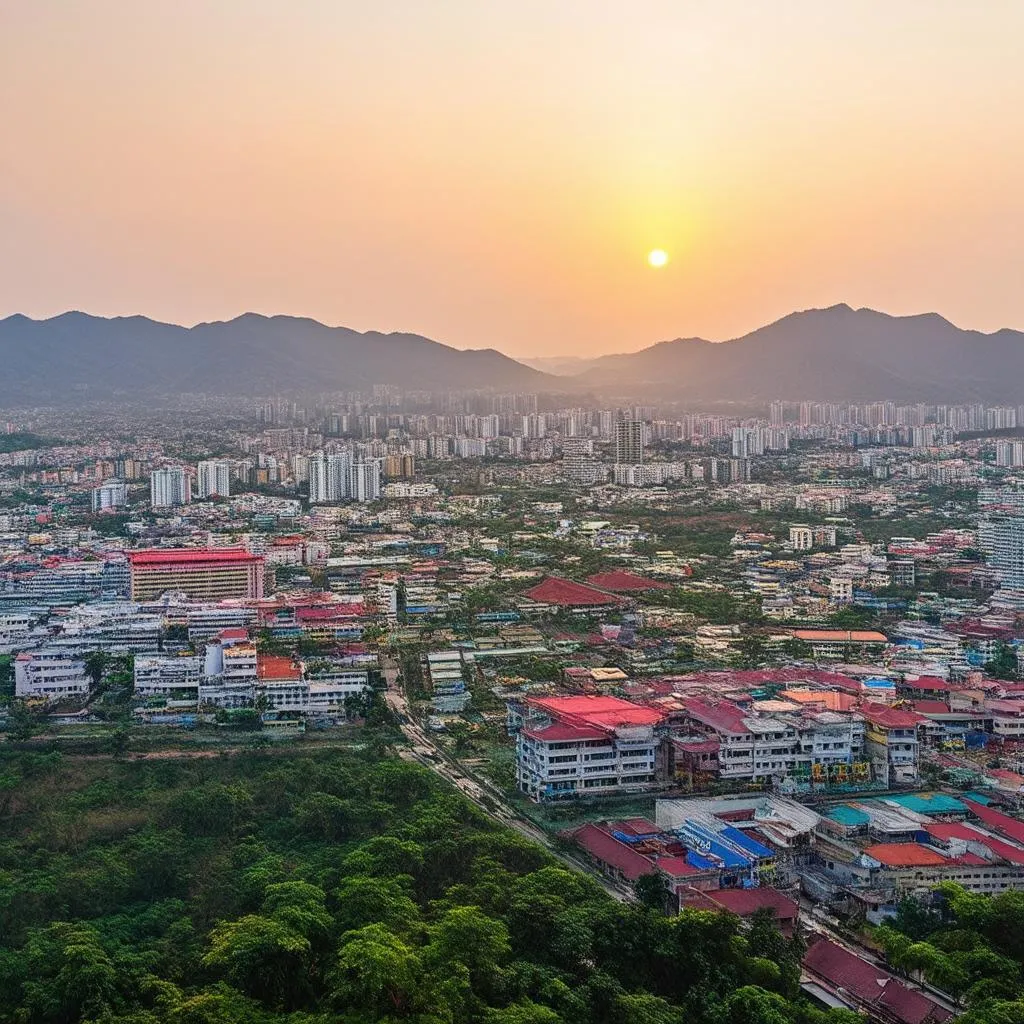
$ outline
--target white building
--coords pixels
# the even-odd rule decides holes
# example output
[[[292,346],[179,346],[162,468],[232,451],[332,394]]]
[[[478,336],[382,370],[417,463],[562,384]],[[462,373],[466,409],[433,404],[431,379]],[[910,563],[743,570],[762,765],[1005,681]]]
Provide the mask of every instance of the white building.
[[[53,702],[71,698],[85,698],[90,690],[91,680],[86,672],[84,660],[62,651],[40,650],[18,655],[15,660],[15,695],[20,698],[35,698]]]
[[[127,504],[127,488],[125,482],[114,478],[110,478],[102,483],[99,487],[93,489],[91,496],[91,505],[93,513],[120,508]]]
[[[516,734],[516,776],[518,788],[537,802],[646,791],[654,785],[656,754],[659,742],[654,730],[661,718],[660,712],[612,697],[583,696],[558,698],[529,698],[519,715],[510,705],[510,726]]]
[[[1014,515],[990,515],[979,524],[979,542],[988,559],[989,564],[994,567],[1004,588],[1016,591],[1024,591],[1024,516]]]
[[[382,465],[380,460],[355,458],[350,451],[331,453],[320,452],[310,458],[308,467],[310,499],[311,504],[331,503],[352,500],[366,503],[379,500],[381,492]]]
[[[170,467],[153,470],[150,481],[151,501],[151,506],[155,508],[171,507],[189,504],[191,500],[191,478],[183,467]]]
[[[231,464],[225,461],[202,461],[198,463],[197,472],[198,493],[200,498],[221,497],[230,497]]]
[[[137,696],[146,697],[159,695],[168,696],[196,696],[203,673],[204,659],[200,656],[163,656],[159,655],[147,656],[140,656],[134,658],[134,689]]]

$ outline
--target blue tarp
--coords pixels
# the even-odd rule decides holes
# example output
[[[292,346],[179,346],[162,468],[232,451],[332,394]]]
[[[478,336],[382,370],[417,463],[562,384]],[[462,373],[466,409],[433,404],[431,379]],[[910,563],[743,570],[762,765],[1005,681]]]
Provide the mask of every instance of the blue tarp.
[[[716,863],[690,850],[686,854],[686,860],[689,865],[700,870],[715,870],[718,866]]]
[[[758,858],[767,859],[774,857],[774,852],[763,844],[745,834],[741,830],[728,825],[720,834],[727,838]]]

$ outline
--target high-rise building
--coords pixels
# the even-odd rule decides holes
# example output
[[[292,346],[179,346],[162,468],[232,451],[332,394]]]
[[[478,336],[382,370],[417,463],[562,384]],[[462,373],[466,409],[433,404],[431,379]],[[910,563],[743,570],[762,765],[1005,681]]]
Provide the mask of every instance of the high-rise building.
[[[123,481],[115,478],[109,478],[98,487],[93,489],[91,499],[93,513],[110,510],[122,507],[127,503],[127,487]]]
[[[377,460],[359,461],[352,464],[349,471],[349,477],[348,498],[360,502],[372,502],[380,499],[381,477],[381,463]]]
[[[310,503],[329,503],[350,500],[369,502],[380,500],[382,462],[376,459],[353,458],[351,451],[329,454],[321,452],[309,458]]]
[[[152,471],[150,480],[151,504],[153,508],[178,506],[190,503],[191,499],[191,480],[185,469],[180,467],[171,467]]]
[[[622,420],[615,423],[615,464],[640,464],[643,460],[644,438],[644,425],[642,421],[636,420]]]
[[[1024,516],[1018,515],[992,514],[979,523],[979,542],[988,559],[989,564],[997,571],[1002,587],[1013,591],[1024,591]]]
[[[198,465],[197,483],[199,497],[204,498],[215,497],[230,497],[230,464],[225,461],[200,461]]]

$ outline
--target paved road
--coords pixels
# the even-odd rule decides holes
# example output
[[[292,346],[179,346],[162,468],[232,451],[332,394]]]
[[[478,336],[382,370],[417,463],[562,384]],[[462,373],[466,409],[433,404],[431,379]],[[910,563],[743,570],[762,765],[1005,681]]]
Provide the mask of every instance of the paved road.
[[[400,681],[400,671],[397,661],[386,655],[382,657],[382,673],[387,687],[385,701],[399,720],[400,728],[411,747],[399,755],[423,765],[457,788],[460,792],[491,817],[525,837],[543,846],[566,866],[592,877],[612,896],[623,903],[633,900],[632,891],[617,885],[582,860],[556,849],[548,834],[523,817],[508,804],[503,793],[486,779],[474,776],[437,744],[432,736],[412,719]]]

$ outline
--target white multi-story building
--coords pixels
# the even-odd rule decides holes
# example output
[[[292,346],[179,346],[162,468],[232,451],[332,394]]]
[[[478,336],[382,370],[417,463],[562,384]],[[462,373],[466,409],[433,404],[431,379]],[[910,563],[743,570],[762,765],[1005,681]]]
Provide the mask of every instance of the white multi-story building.
[[[144,697],[160,695],[164,696],[195,697],[203,675],[204,659],[197,655],[178,656],[158,655],[140,656],[134,658],[134,689],[137,696]]]
[[[189,504],[191,500],[191,478],[185,469],[180,466],[153,470],[150,481],[151,506],[155,508],[171,507]]]
[[[521,713],[510,707],[510,727],[517,736],[517,787],[532,799],[541,802],[648,790],[654,785],[659,738],[655,730],[662,718],[660,712],[613,697],[578,696],[574,697],[528,698]]]
[[[677,769],[688,767],[714,774],[723,779],[761,781],[800,775],[810,778],[834,777],[834,767],[845,766],[849,769],[864,758],[864,721],[857,715],[831,712],[767,715],[746,711],[727,701],[712,703],[693,698],[685,700],[685,717],[672,741]]]
[[[225,461],[202,461],[198,463],[197,474],[198,493],[200,498],[221,497],[230,497],[231,464]]]
[[[127,488],[125,482],[111,477],[105,481],[98,487],[93,489],[91,496],[91,505],[93,513],[111,510],[122,507],[127,504]]]
[[[979,525],[979,542],[988,559],[989,564],[994,567],[1004,588],[1016,591],[1024,591],[1024,515],[996,515],[987,516]]]
[[[382,462],[378,459],[354,458],[350,451],[331,453],[320,452],[310,458],[308,467],[310,495],[310,503],[317,504],[353,500],[361,502],[370,502],[379,500],[381,493]]]
[[[34,698],[52,702],[73,698],[85,698],[90,690],[91,680],[86,671],[84,660],[62,651],[39,650],[20,654],[15,658],[15,695],[20,698]]]

